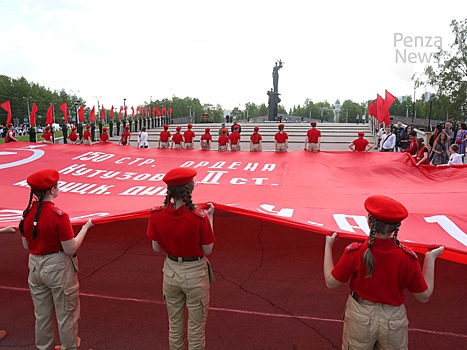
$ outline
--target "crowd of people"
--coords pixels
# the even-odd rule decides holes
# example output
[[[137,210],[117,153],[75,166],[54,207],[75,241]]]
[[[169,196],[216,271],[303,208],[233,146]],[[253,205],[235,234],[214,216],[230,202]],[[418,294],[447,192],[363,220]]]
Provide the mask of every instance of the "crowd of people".
[[[467,141],[467,123],[457,123],[449,121],[445,123],[439,123],[426,144],[425,140],[419,137],[412,123],[404,127],[400,121],[395,124],[388,126],[382,125],[376,135],[374,145],[370,145],[363,132],[359,132],[357,138],[348,145],[349,149],[354,152],[367,152],[375,150],[382,152],[402,152],[411,154],[415,158],[417,166],[430,164],[436,166],[443,166],[464,163]],[[235,119],[229,131],[223,122],[215,140],[211,132],[211,128],[206,127],[199,139],[201,149],[207,151],[213,149],[213,142],[217,140],[217,151],[241,151],[242,129]],[[177,126],[175,132],[171,134],[169,125],[164,124],[157,143],[157,149],[194,149],[196,135],[191,124],[187,125],[186,130],[182,132],[182,126]],[[94,141],[94,129],[92,125],[86,125],[80,138],[74,125],[69,125],[69,131],[63,133],[67,143],[91,145],[96,142],[101,143],[109,142],[108,127],[101,128],[98,141]],[[321,150],[321,133],[317,126],[317,122],[312,121],[305,137],[304,150],[311,152],[317,152]],[[285,124],[280,123],[274,137],[274,151],[279,152],[287,152],[289,147],[289,138],[285,128]],[[259,152],[263,150],[263,137],[258,126],[255,126],[252,133],[248,136],[250,152]],[[39,136],[39,142],[54,143],[54,129],[48,124]],[[148,134],[144,126],[137,135],[136,148],[149,148]],[[5,142],[17,142],[17,129],[12,125],[8,128],[0,128],[5,138]],[[130,126],[126,125],[123,129],[118,143],[123,146],[130,145],[131,137]],[[36,142],[36,134],[30,131],[36,128],[29,128],[30,142]]]

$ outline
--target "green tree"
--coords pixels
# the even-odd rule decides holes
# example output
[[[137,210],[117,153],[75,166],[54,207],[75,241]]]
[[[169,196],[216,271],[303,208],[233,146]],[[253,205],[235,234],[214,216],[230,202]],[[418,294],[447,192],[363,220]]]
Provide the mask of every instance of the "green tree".
[[[418,78],[414,77],[416,86],[430,86],[436,89],[440,104],[439,108],[452,114],[462,115],[464,120],[467,112],[467,82],[465,78],[467,75],[467,18],[461,21],[453,20],[450,25],[454,36],[454,42],[449,46],[450,50],[443,50],[441,46],[438,51],[434,56],[437,61],[437,66],[430,65],[426,67],[422,76]]]

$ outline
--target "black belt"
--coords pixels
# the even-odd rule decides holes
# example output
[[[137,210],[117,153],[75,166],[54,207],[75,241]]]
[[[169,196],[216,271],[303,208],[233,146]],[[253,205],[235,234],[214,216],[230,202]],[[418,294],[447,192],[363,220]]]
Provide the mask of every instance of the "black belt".
[[[200,261],[203,257],[204,256],[198,257],[180,257],[168,255],[166,256],[171,260],[175,262],[189,262]]]
[[[63,252],[63,250],[58,250],[60,251],[50,252],[52,253],[43,254],[43,256],[51,255],[54,254]]]
[[[360,303],[366,299],[361,298],[355,291],[351,291],[351,295],[354,300],[358,303]]]

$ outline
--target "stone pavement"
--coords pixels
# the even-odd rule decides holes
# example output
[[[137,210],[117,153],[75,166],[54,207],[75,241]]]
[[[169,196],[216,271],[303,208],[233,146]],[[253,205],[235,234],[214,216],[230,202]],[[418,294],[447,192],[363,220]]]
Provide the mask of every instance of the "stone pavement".
[[[369,124],[341,123],[318,123],[317,128],[322,132],[321,145],[321,150],[326,151],[349,151],[348,146],[357,136],[358,131],[364,131],[367,139],[374,145],[374,138],[370,131]],[[249,138],[255,126],[260,126],[260,134],[263,136],[263,151],[274,151],[274,135],[277,131],[277,123],[239,123],[242,128],[241,151],[249,151]],[[303,150],[306,133],[310,127],[310,123],[284,123],[285,127],[284,131],[288,133],[289,139],[289,150]],[[194,124],[192,130],[196,133],[195,144],[195,148],[200,150],[200,138],[206,127],[210,127],[213,139],[212,146],[212,150],[217,150],[217,145],[218,131],[221,127],[221,123],[212,123],[208,124]],[[147,130],[149,137],[149,148],[157,148],[160,133],[163,129],[160,127]],[[173,136],[176,126],[182,126],[182,133],[187,129],[185,124],[171,124],[169,130]],[[136,147],[137,142],[138,132],[131,132],[131,140],[130,145]],[[118,144],[119,137],[115,133],[109,140]],[[228,131],[230,131],[231,124],[227,124]],[[98,132],[95,133],[98,139]]]

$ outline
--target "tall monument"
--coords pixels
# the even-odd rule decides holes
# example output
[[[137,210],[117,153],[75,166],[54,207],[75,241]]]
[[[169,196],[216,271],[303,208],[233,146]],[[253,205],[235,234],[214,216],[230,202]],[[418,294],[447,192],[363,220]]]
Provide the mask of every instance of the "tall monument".
[[[273,69],[272,75],[273,79],[273,88],[267,92],[268,98],[268,121],[277,121],[278,105],[281,101],[278,90],[279,71],[283,66],[284,62],[277,60]]]

